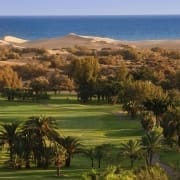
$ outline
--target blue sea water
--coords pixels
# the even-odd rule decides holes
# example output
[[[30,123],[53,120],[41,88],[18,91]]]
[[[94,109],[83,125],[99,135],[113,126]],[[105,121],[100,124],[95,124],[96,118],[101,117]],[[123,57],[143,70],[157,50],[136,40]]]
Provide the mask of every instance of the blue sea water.
[[[19,37],[31,40],[36,39],[41,39],[45,38],[58,37],[66,35],[70,33],[74,33],[82,35],[88,35],[106,37],[123,40],[131,40],[164,39],[175,39],[180,38],[180,15],[170,16],[30,16],[19,17],[13,16],[0,16],[0,37],[10,35]]]

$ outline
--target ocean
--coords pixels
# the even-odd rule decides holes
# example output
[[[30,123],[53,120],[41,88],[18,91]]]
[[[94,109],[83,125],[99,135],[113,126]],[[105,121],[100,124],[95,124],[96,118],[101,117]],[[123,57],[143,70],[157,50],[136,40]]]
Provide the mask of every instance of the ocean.
[[[74,33],[84,35],[107,37],[122,40],[146,40],[169,39],[180,39],[180,15],[173,15],[169,16],[164,16],[26,16],[22,17],[12,16],[0,16],[0,38],[7,35],[15,36],[26,39],[30,40],[47,38],[58,37],[66,35],[70,33]]]

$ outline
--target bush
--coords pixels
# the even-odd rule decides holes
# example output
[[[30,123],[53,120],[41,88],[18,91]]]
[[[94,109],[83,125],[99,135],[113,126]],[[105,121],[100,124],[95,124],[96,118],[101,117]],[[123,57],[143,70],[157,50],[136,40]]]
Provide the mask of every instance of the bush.
[[[159,165],[154,165],[156,166],[151,167],[148,169],[140,169],[139,171],[135,172],[136,176],[135,180],[153,180],[157,179],[162,180],[167,180],[169,179],[166,173]]]

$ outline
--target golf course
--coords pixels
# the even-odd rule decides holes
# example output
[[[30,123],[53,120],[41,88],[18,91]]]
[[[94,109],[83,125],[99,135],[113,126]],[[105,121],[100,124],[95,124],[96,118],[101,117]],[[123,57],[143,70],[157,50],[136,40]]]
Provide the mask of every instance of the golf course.
[[[119,144],[132,139],[139,139],[144,132],[138,119],[132,119],[125,113],[121,109],[121,105],[115,105],[99,103],[95,101],[85,105],[78,102],[75,95],[69,94],[59,94],[57,95],[52,95],[50,100],[38,102],[39,103],[27,102],[17,102],[19,101],[9,102],[1,97],[0,102],[1,100],[0,120],[1,124],[4,123],[14,122],[14,121],[22,123],[27,120],[31,116],[39,116],[41,115],[53,117],[56,121],[58,125],[58,131],[61,136],[72,136],[78,138],[83,146],[87,148],[102,144],[113,144],[115,160],[112,160],[114,163],[128,169],[130,165],[129,159],[117,158]],[[8,159],[7,149],[1,151],[0,166],[1,166],[0,173],[0,179],[49,179],[56,178],[56,167],[53,166],[45,170],[36,168],[15,170],[5,168],[4,164]],[[75,154],[72,159],[71,167],[67,168],[63,167],[61,171],[61,179],[81,179],[82,174],[91,170],[91,162],[87,157],[80,154]],[[163,161],[179,167],[177,160],[180,154],[161,152]],[[101,169],[105,168],[113,162],[103,161]],[[137,161],[136,166],[140,165],[142,161]],[[97,168],[97,164],[95,161],[95,168]],[[168,153],[168,158],[165,158]]]

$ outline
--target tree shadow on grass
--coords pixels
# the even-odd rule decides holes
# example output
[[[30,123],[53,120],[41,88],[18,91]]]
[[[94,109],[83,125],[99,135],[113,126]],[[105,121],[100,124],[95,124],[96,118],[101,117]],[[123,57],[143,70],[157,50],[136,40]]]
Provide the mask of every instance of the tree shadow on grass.
[[[120,130],[109,130],[105,135],[109,137],[121,137],[136,136],[141,136],[143,134],[143,130],[141,129],[136,129],[138,130],[132,129],[122,129]]]

